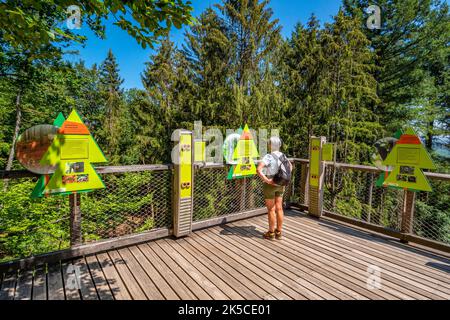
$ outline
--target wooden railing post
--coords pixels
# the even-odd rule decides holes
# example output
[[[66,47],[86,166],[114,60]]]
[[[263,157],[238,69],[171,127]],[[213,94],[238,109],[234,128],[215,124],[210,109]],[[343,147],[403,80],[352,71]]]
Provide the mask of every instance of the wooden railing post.
[[[308,163],[302,163],[301,165],[301,169],[300,188],[300,194],[303,198],[303,203],[299,203],[299,204],[306,205],[308,204],[308,194],[309,190],[308,185],[309,178],[308,180],[309,174],[309,167]]]
[[[81,198],[80,194],[75,192],[69,195],[70,215],[70,243],[71,247],[80,245],[82,243],[81,224],[81,213],[80,204]]]
[[[173,233],[175,237],[180,237],[187,236],[192,232],[192,228],[194,199],[194,157],[195,153],[194,146],[193,135],[191,131],[183,130],[176,130],[172,136],[172,141],[174,141],[176,145],[172,153],[172,160],[174,161],[173,198]]]
[[[413,230],[414,213],[415,201],[415,197],[416,193],[412,191],[406,190],[404,192],[404,196],[402,209],[401,226],[401,230],[402,236],[405,235],[412,234]],[[402,237],[401,241],[406,243],[408,241],[403,237]]]

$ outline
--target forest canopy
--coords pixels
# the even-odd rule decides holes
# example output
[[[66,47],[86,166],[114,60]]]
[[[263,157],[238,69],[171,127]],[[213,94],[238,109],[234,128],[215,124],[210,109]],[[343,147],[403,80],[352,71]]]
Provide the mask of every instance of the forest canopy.
[[[52,123],[60,111],[66,116],[75,107],[108,159],[108,165],[156,164],[170,162],[171,134],[177,128],[193,129],[194,121],[202,121],[204,128],[238,128],[246,123],[252,128],[280,129],[285,154],[294,157],[307,157],[309,135],[324,136],[337,145],[337,160],[341,162],[372,165],[376,142],[406,126],[414,127],[442,173],[450,172],[450,47],[450,23],[449,6],[445,0],[381,0],[377,2],[383,14],[379,30],[371,30],[366,26],[368,0],[343,0],[341,7],[329,23],[322,23],[313,15],[306,21],[299,21],[289,37],[283,37],[281,24],[275,17],[269,0],[222,0],[193,19],[191,3],[184,1],[78,1],[84,10],[83,19],[98,37],[104,37],[104,19],[110,15],[117,16],[115,23],[144,46],[155,46],[156,50],[149,58],[141,75],[143,89],[125,89],[119,73],[120,67],[112,50],[106,52],[102,64],[89,66],[83,61],[73,63],[65,60],[62,48],[85,39],[59,26],[67,13],[65,9],[70,1],[23,1],[7,0],[0,4],[0,168],[8,170],[22,168],[14,159],[14,144],[19,134],[34,125]],[[172,25],[178,28],[187,24],[183,45],[177,46],[171,41],[169,30]],[[425,207],[422,212],[437,213],[450,225],[450,215],[448,211]]]

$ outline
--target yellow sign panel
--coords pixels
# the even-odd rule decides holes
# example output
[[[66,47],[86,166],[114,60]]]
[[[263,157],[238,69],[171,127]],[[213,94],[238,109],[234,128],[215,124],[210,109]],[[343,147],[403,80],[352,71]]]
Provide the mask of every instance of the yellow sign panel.
[[[191,135],[182,134],[180,138],[179,146],[180,150],[180,198],[188,198],[192,197],[192,146]]]
[[[89,159],[89,139],[87,138],[80,139],[78,138],[72,139],[74,138],[63,138],[61,145],[61,160],[84,159]]]
[[[320,150],[321,140],[319,139],[312,139],[311,141],[310,162],[310,169],[309,182],[311,186],[319,187],[320,167]]]
[[[41,179],[37,187],[33,192],[33,197],[41,197],[46,194],[66,194],[76,192],[86,192],[95,189],[106,188],[103,182],[96,172],[92,164],[96,162],[106,162],[106,159],[85,125],[75,110],[73,110],[70,115],[61,125],[58,130],[58,133],[51,145],[40,161],[41,165],[55,165],[56,168],[54,173],[47,182]]]
[[[333,157],[334,145],[331,143],[327,143],[323,145],[322,152],[322,160],[325,161],[333,161]]]
[[[400,147],[401,146],[398,147],[397,154],[397,162],[401,164],[409,164],[418,165],[420,162],[420,148],[421,144],[416,146]]]
[[[194,162],[201,162],[205,161],[205,148],[206,142],[200,141],[195,141],[195,155],[194,153],[195,158]]]

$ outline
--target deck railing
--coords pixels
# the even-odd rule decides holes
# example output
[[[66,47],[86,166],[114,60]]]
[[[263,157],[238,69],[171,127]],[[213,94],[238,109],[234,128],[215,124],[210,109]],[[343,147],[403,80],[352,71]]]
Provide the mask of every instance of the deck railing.
[[[33,200],[29,197],[38,177],[25,171],[0,172],[1,199],[0,204],[0,262],[18,259],[61,250],[59,256],[71,256],[104,250],[115,246],[147,240],[169,235],[172,227],[172,181],[173,171],[171,165],[151,165],[145,166],[99,167],[97,171],[105,182],[106,189],[84,194],[49,197]],[[432,193],[421,193],[411,196],[410,192],[376,187],[375,182],[380,172],[378,168],[336,163],[325,163],[324,210],[327,216],[396,237],[405,241],[413,241],[441,249],[450,248],[450,211],[447,191],[447,200],[438,198]],[[195,167],[194,184],[194,229],[223,222],[231,218],[249,216],[264,213],[264,201],[262,193],[262,183],[258,177],[227,181],[228,166],[210,164]],[[292,159],[294,166],[293,179],[285,194],[285,205],[308,209],[308,160]],[[426,174],[436,190],[449,190],[450,175],[430,173]],[[7,178],[7,188],[4,183]]]

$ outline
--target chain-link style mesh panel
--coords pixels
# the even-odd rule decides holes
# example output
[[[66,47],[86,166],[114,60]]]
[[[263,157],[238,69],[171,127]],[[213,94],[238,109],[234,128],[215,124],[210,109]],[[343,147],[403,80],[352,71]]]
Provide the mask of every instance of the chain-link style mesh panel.
[[[292,177],[291,183],[287,187],[284,196],[284,203],[291,203],[296,204],[305,205],[305,198],[304,187],[302,187],[302,174],[307,174],[307,163],[293,162],[293,166]]]
[[[194,187],[194,208],[193,221],[199,221],[260,208],[264,207],[263,186],[261,179],[257,176],[240,179],[231,180],[227,180],[229,165],[221,168],[199,168],[195,170]]]
[[[46,197],[38,199],[31,199],[30,195],[36,184],[38,178],[19,178],[21,179],[0,180],[0,262],[12,260],[63,249],[70,247],[70,226],[69,228],[70,217],[69,202],[66,196],[60,196]]]
[[[397,190],[374,186],[378,177],[376,173],[352,170],[347,168],[339,168],[331,166],[327,166],[325,172],[324,203],[324,210],[350,217],[396,230],[400,230],[401,222],[401,215],[404,194],[403,190]]]
[[[450,183],[447,181],[442,181],[431,179],[429,180],[434,192],[420,192],[416,193],[413,227],[413,233],[419,236],[433,240],[450,244]]]
[[[95,192],[82,194],[81,199],[82,225],[83,242],[88,242],[144,232],[149,230],[172,226],[172,186],[171,171],[150,171],[119,174],[104,174],[102,178],[107,188]]]

